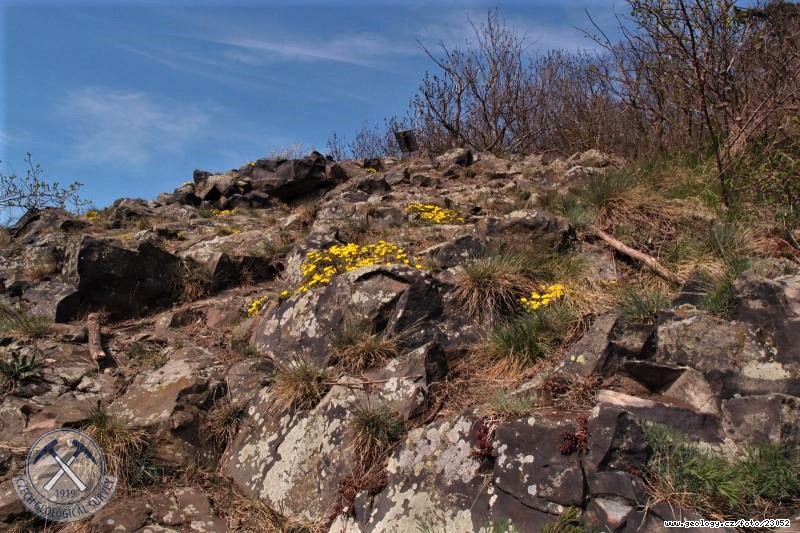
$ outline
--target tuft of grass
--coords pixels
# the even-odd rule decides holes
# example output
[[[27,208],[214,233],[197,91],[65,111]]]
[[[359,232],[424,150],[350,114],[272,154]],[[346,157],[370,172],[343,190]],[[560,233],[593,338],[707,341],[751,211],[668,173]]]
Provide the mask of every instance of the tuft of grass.
[[[210,413],[208,418],[209,434],[211,440],[221,447],[225,447],[230,442],[234,439],[246,415],[246,409],[245,404],[228,400],[216,406]]]
[[[0,360],[0,378],[12,387],[22,383],[27,380],[35,378],[39,376],[41,372],[42,366],[35,358],[35,354],[21,356],[13,352],[8,360]]]
[[[624,288],[621,293],[617,306],[617,312],[620,316],[633,322],[645,324],[650,324],[654,323],[658,313],[661,309],[668,308],[671,302],[667,294],[659,287],[647,287],[642,285],[640,286],[629,286]]]
[[[499,314],[507,312],[515,307],[519,299],[533,289],[533,285],[525,273],[525,266],[522,256],[499,253],[467,260],[461,266],[456,276],[454,293],[469,314],[492,320]]]
[[[565,302],[557,302],[533,312],[524,313],[510,319],[496,327],[491,333],[488,342],[487,351],[490,356],[497,359],[506,359],[519,368],[525,368],[539,360],[550,356],[574,326],[578,318],[570,307]]]
[[[571,193],[563,195],[555,191],[548,191],[539,198],[539,205],[552,213],[560,215],[567,219],[571,226],[579,230],[584,230],[588,228],[593,221],[593,215],[592,210],[585,206],[576,195]]]
[[[746,259],[748,248],[748,242],[751,237],[750,233],[737,223],[725,222],[716,221],[711,225],[704,240],[704,245],[706,250],[723,261],[728,268],[733,269],[741,266]]]
[[[162,350],[162,346],[158,343],[152,342],[135,341],[129,345],[127,350],[129,358],[133,366],[137,368],[146,368],[157,369],[166,364],[168,358]]]
[[[726,270],[721,274],[706,281],[706,293],[700,303],[700,307],[716,315],[726,318],[730,318],[736,309],[737,303],[737,297],[734,284],[736,278],[749,267],[750,262],[746,257],[740,256],[735,256],[726,261]]]
[[[294,355],[288,362],[279,365],[274,376],[272,389],[275,409],[286,411],[294,409],[301,410],[313,408],[321,399],[329,387],[324,383],[328,376],[326,371],[318,367],[315,363],[305,356]]]
[[[109,472],[120,479],[121,484],[129,485],[140,477],[140,471],[148,456],[149,444],[146,431],[129,428],[121,421],[109,413],[103,407],[99,406],[90,410],[87,420],[82,429],[88,434],[93,437],[104,451]]]
[[[583,529],[579,511],[576,507],[571,507],[563,511],[563,512],[557,519],[543,526],[541,533],[583,533]]]
[[[280,507],[274,508],[261,500],[248,498],[235,491],[227,491],[215,507],[219,508],[231,520],[235,520],[239,525],[236,531],[251,532],[302,533],[315,533],[321,530],[319,525],[301,518],[291,517]]]
[[[209,271],[206,267],[193,261],[189,261],[184,265],[183,274],[180,281],[181,299],[187,302],[191,302],[211,294],[214,284],[213,273]]]
[[[579,196],[589,205],[597,209],[602,209],[608,207],[612,202],[621,198],[634,184],[634,180],[631,174],[621,170],[617,170],[602,174],[597,174],[592,176],[587,182],[578,192]]]
[[[53,260],[47,258],[41,257],[32,263],[32,264],[26,271],[26,275],[29,280],[33,282],[39,282],[47,279],[57,272],[57,266]]]
[[[350,427],[354,433],[353,444],[353,449],[356,455],[365,463],[372,463],[392,444],[401,438],[405,430],[405,423],[402,417],[396,412],[384,405],[373,406],[368,405],[358,405],[353,412],[350,422]]]
[[[30,314],[23,310],[17,309],[10,306],[0,304],[0,332],[7,333],[20,338],[32,340],[38,339],[44,337],[49,331],[52,321],[49,317],[40,315]]]
[[[697,444],[690,442],[686,436],[668,427],[648,422],[643,425],[645,437],[652,451],[646,470],[646,478],[651,495],[659,500],[693,509],[705,515],[719,518],[738,513],[755,514],[800,496],[800,459],[795,452],[784,446],[768,443],[748,448],[734,460],[727,459],[718,454],[701,449]]]
[[[262,257],[274,265],[281,264],[292,248],[292,234],[286,230],[282,230],[272,239],[265,239],[260,242],[256,248],[255,254]]]
[[[376,333],[372,331],[371,325],[368,321],[352,318],[344,321],[336,331],[333,341],[333,350],[337,363],[348,372],[358,372],[375,366],[387,360],[395,357],[399,354],[397,337],[390,332],[384,331]]]
[[[516,392],[507,388],[501,388],[490,394],[486,400],[483,406],[479,408],[480,416],[495,417],[503,419],[513,419],[527,416],[533,412],[537,405],[537,398],[535,394],[531,392]]]

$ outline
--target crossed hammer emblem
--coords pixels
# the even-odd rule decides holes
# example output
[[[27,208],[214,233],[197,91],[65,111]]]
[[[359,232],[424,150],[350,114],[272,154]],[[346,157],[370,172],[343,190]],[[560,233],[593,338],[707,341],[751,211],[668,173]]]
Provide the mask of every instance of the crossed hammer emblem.
[[[58,454],[55,449],[58,442],[56,438],[39,451],[32,463],[36,464],[47,455],[51,456],[55,462],[60,468],[44,486],[45,491],[50,491],[61,478],[63,475],[67,475],[75,485],[81,492],[85,491],[87,487],[71,468],[71,466],[81,455],[85,455],[89,460],[96,464],[96,460],[90,451],[84,444],[77,440],[72,440],[72,444],[75,448],[72,454],[65,462]]]

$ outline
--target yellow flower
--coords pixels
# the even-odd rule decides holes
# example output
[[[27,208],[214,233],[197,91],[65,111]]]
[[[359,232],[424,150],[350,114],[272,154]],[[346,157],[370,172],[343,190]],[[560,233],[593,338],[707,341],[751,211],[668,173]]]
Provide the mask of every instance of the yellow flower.
[[[530,311],[535,311],[541,308],[549,305],[555,301],[564,297],[567,292],[563,284],[552,284],[541,288],[541,292],[532,291],[529,297],[522,297],[519,301],[526,310]]]
[[[420,219],[436,224],[446,224],[463,223],[464,219],[456,210],[445,208],[433,204],[411,203],[406,206],[406,211],[410,213],[414,213],[419,215]]]
[[[250,304],[247,310],[248,317],[253,317],[257,315],[260,311],[266,302],[267,300],[267,296],[255,299],[254,299]]]

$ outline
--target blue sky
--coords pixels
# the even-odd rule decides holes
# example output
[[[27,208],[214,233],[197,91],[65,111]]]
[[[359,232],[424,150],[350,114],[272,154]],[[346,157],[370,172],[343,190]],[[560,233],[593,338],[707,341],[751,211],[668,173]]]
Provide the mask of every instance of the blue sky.
[[[471,32],[467,16],[479,22],[489,7],[499,7],[501,16],[527,34],[532,50],[588,48],[591,44],[576,27],[588,27],[585,9],[608,28],[612,26],[614,12],[625,11],[620,0],[576,0],[491,3],[449,1],[436,3],[392,2],[210,2],[26,1],[0,0],[3,68],[0,73],[0,154],[4,172],[24,172],[24,156],[29,151],[51,179],[84,182],[83,195],[100,208],[120,197],[152,198],[191,178],[192,169],[225,170],[294,143],[322,149],[332,131],[347,137],[365,121],[373,124],[392,114],[403,114],[430,62],[417,45],[417,40],[433,47],[440,39],[451,45],[462,44]]]

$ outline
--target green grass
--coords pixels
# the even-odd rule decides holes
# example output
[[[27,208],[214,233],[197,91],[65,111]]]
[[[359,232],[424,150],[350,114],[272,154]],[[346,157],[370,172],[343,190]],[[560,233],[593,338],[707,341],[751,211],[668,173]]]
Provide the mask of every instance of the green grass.
[[[507,358],[512,362],[521,367],[526,367],[544,357],[549,356],[574,325],[577,319],[574,312],[563,302],[558,302],[533,312],[527,312],[519,314],[496,327],[490,334],[488,345],[489,354],[496,358]]]
[[[782,502],[797,498],[800,494],[800,458],[787,448],[771,443],[751,447],[733,461],[715,453],[704,450],[673,429],[647,422],[643,427],[646,439],[652,451],[645,472],[654,497],[663,499],[669,503],[693,508],[707,516],[731,516],[742,513],[759,516],[759,509],[773,508]]]
[[[635,181],[633,177],[629,172],[622,170],[612,170],[605,174],[599,175],[593,175],[588,181],[585,186],[576,191],[579,197],[585,201],[588,205],[598,209],[608,206],[614,200],[618,199],[628,190],[635,185]]]
[[[593,221],[593,213],[591,209],[584,205],[575,193],[563,195],[555,191],[548,191],[539,198],[539,205],[545,209],[555,214],[563,216],[571,225],[577,229],[583,230],[589,227]]]
[[[0,332],[24,339],[35,340],[44,337],[49,331],[52,321],[49,317],[28,313],[27,311],[0,304]]]
[[[479,408],[479,411],[486,416],[494,416],[506,419],[520,418],[529,415],[536,407],[536,394],[529,392],[515,392],[506,388],[501,388],[490,395],[486,400],[483,406]]]
[[[617,306],[617,312],[619,316],[633,322],[645,324],[649,324],[654,323],[659,311],[669,307],[671,302],[667,294],[661,289],[657,287],[633,286],[627,286],[622,291]]]
[[[564,511],[557,519],[543,526],[541,533],[583,533],[584,530],[578,509],[574,507],[570,507]]]

